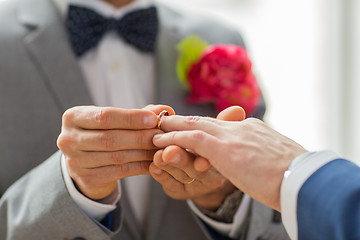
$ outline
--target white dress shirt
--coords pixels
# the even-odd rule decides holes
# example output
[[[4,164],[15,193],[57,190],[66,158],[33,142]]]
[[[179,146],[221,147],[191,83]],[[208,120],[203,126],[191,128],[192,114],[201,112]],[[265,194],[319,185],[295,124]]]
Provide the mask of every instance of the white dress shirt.
[[[97,106],[111,106],[125,108],[141,108],[154,101],[155,87],[155,64],[153,55],[148,53],[143,53],[127,43],[115,32],[110,32],[103,37],[98,46],[88,52],[77,60],[81,69],[92,98]],[[99,202],[92,201],[79,192],[74,185],[69,174],[63,156],[62,161],[62,169],[64,173],[65,182],[70,194],[75,201],[84,212],[93,218],[100,219],[116,208],[116,204],[121,197],[121,193],[120,180],[115,191],[108,197]],[[119,18],[128,12],[137,8],[143,8],[151,5],[151,0],[136,0],[132,3],[121,8],[116,8],[102,0],[53,0],[58,8],[63,18],[65,18],[67,12],[67,8],[70,3],[79,6],[85,6],[96,11],[104,16]],[[132,208],[137,220],[142,223],[145,217],[146,208],[149,186],[149,175],[144,175],[124,179]],[[202,219],[214,228],[223,233],[231,236],[235,236],[243,221],[249,206],[249,198],[248,196],[243,199],[242,204],[237,213],[232,224],[228,224],[217,222],[202,214],[192,202],[188,201],[190,208]]]
[[[281,187],[280,197],[281,203],[282,220],[285,227],[291,239],[296,240],[298,239],[297,216],[297,206],[298,194],[302,186],[310,176],[320,168],[326,164],[340,157],[339,155],[333,152],[329,151],[321,151],[323,152],[309,153],[305,153],[299,156],[293,160],[287,171],[285,171],[284,176]]]

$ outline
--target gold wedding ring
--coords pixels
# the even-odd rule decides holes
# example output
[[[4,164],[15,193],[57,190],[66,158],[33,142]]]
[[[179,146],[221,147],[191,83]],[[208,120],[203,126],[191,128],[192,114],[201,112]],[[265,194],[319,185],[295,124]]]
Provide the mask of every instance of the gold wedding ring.
[[[189,184],[193,183],[196,179],[194,178],[188,182],[183,183],[185,184]]]
[[[161,112],[160,113],[157,118],[158,119],[157,122],[157,128],[160,129],[161,129],[161,120],[163,116],[169,116],[169,113],[165,110],[164,110]]]

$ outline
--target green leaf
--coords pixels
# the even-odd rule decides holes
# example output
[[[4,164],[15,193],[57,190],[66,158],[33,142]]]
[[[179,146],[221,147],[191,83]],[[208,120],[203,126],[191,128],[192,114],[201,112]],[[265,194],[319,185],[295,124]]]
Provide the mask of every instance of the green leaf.
[[[188,37],[187,37],[180,42],[177,46],[177,49],[179,53],[179,57],[178,57],[176,69],[177,75],[180,80],[185,87],[189,88],[189,86],[188,82],[186,78],[188,72],[192,64],[198,61],[202,55],[204,51],[208,45],[209,44],[197,36],[196,35],[192,35]]]

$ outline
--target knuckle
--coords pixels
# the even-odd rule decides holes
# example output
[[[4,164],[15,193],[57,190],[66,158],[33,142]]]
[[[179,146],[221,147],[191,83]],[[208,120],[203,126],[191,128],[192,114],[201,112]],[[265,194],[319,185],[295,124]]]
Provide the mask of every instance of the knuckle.
[[[263,121],[259,120],[261,119],[255,118],[249,118],[250,123],[251,122],[254,122],[256,124],[263,124]]]
[[[110,153],[110,159],[112,163],[120,165],[124,163],[126,159],[125,156],[124,152],[122,151],[115,151]]]
[[[148,139],[146,135],[147,134],[139,133],[141,134],[137,134],[136,139],[136,144],[141,147],[145,146],[146,144],[147,146],[146,141]]]
[[[201,118],[198,116],[187,116],[185,119],[185,123],[190,126],[192,126],[196,124],[200,121]]]
[[[114,149],[115,145],[115,136],[112,132],[108,131],[104,132],[103,131],[100,135],[100,139],[99,139],[101,146],[105,147],[105,149]]]
[[[59,149],[63,152],[67,152],[71,146],[74,146],[75,142],[73,138],[69,135],[64,133],[61,133],[58,137],[57,141],[57,145]]]
[[[68,109],[63,113],[62,118],[62,120],[63,124],[67,124],[71,122],[72,122],[76,115],[74,109],[75,111],[76,107]]]
[[[127,173],[130,173],[131,169],[130,164],[124,164],[119,166],[121,175],[127,175]]]
[[[249,119],[245,119],[244,122],[245,123],[247,123],[244,126],[250,129],[252,128],[256,128],[256,126],[263,125],[263,122],[260,120],[256,118],[247,118]]]
[[[57,139],[57,142],[56,143],[58,148],[61,150],[65,147],[64,144],[64,138],[63,134],[60,134]]]
[[[205,136],[204,132],[197,130],[196,129],[193,133],[193,136],[192,136],[195,141],[203,141],[205,137]]]
[[[119,172],[121,176],[133,176],[137,175],[148,174],[149,172],[149,168],[151,163],[150,161],[148,162],[143,161],[143,162],[132,163],[128,163],[121,165],[119,165]]]
[[[131,126],[135,120],[135,117],[130,110],[125,110],[123,114],[124,114],[124,118],[123,119],[124,123],[122,123],[126,126]]]
[[[101,128],[107,128],[109,125],[110,120],[111,116],[110,110],[107,108],[99,108],[99,109],[95,114],[95,120]]]

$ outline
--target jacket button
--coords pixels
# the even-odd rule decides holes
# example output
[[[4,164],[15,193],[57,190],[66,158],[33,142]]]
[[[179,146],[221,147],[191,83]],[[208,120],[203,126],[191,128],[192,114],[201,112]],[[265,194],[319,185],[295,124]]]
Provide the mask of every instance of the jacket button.
[[[87,240],[84,238],[80,237],[76,237],[71,240]]]

